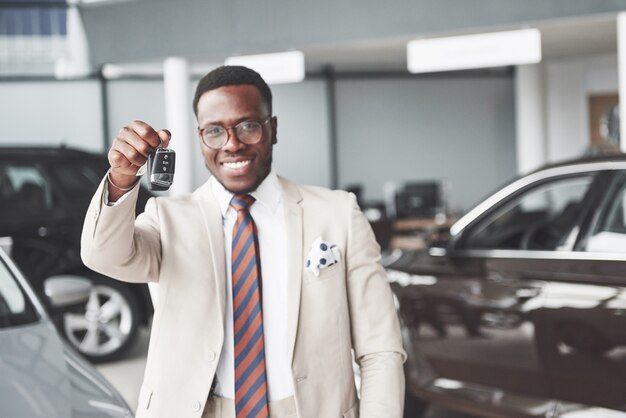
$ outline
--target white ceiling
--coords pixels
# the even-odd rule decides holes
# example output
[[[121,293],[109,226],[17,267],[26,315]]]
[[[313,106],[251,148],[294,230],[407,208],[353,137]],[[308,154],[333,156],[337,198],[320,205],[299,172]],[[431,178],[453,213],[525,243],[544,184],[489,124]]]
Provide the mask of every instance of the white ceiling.
[[[462,32],[456,32],[429,34],[428,37],[438,37],[511,30],[533,27],[541,30],[543,60],[598,54],[617,53],[617,27],[615,14],[591,16],[590,17],[544,21],[531,24],[476,28]],[[407,73],[406,56],[406,43],[418,36],[408,36],[382,39],[372,39],[305,47],[300,49],[305,53],[306,70],[310,73],[319,73],[329,66],[336,72],[364,73],[387,72]],[[126,68],[125,75],[156,75],[162,73],[162,62],[156,60],[148,63],[122,64]],[[208,62],[191,59],[192,73],[199,76],[220,65],[223,61]]]
[[[443,33],[435,36],[449,36],[465,34],[517,29],[524,27],[533,27],[539,29],[542,35],[543,60],[573,56],[610,53],[617,52],[616,21],[616,15],[602,15],[583,19],[570,19],[514,26],[491,28],[479,28],[461,33]],[[406,42],[417,37],[408,36],[389,39],[382,39],[362,40],[354,42],[302,48],[306,58],[307,70],[312,72],[319,71],[325,66],[330,65],[337,71],[354,71],[358,72],[383,71],[406,71]]]

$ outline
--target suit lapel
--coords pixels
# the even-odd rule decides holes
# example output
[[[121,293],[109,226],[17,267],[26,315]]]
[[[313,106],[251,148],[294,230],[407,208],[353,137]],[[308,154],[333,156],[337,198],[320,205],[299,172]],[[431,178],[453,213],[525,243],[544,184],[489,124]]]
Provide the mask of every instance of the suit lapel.
[[[226,274],[223,223],[222,217],[218,202],[214,197],[212,190],[211,182],[209,181],[195,193],[195,196],[203,215],[203,218],[209,240],[210,253],[213,270],[212,277],[218,290],[217,294],[222,296],[218,297],[219,310],[221,317],[219,323],[223,323],[225,314],[226,280]]]
[[[293,360],[294,349],[297,335],[300,307],[302,279],[303,251],[303,217],[301,204],[302,198],[295,184],[283,178],[279,177],[283,192],[287,247],[287,339],[289,359],[289,365]],[[209,239],[213,269],[212,275],[219,295],[223,295],[218,300],[221,316],[220,321],[224,322],[225,310],[225,299],[226,273],[222,217],[218,202],[215,200],[210,182],[208,182],[195,193],[195,197],[203,214],[203,218]]]
[[[280,182],[283,189],[285,216],[287,247],[287,301],[288,305],[287,314],[287,337],[289,360],[289,364],[292,365],[295,344],[297,333],[300,308],[302,279],[303,247],[303,231],[302,208],[300,204],[302,198],[295,184],[285,179],[279,177]]]

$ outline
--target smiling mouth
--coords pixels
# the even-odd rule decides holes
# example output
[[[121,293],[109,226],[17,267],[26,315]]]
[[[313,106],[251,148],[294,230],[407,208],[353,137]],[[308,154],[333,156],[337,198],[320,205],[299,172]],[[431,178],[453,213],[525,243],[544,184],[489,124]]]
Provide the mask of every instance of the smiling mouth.
[[[244,161],[230,162],[223,162],[222,165],[230,169],[239,169],[244,167],[250,164],[252,160],[242,160]]]

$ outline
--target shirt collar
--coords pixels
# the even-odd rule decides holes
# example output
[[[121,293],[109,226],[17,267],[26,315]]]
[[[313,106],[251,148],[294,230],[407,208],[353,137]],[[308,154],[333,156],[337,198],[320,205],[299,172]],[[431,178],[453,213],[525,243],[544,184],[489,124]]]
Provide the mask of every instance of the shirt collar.
[[[274,213],[282,199],[282,189],[277,176],[273,170],[272,170],[259,186],[249,194],[256,199],[256,202],[260,203],[269,209],[271,213]],[[212,183],[212,192],[218,203],[223,217],[225,217],[228,210],[233,193],[225,189],[223,185],[213,176],[209,179]]]

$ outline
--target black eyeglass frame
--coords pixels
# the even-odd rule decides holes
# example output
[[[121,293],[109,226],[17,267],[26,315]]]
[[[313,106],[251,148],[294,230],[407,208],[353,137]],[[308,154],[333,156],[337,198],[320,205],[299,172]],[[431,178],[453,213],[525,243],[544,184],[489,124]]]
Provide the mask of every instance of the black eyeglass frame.
[[[252,122],[257,123],[261,126],[261,130],[272,118],[272,116],[268,116],[267,118],[261,121],[252,119],[242,121],[233,126],[227,127],[218,124],[210,125],[204,128],[198,127],[198,133],[203,144],[212,149],[216,149],[217,150],[223,148],[228,142],[230,138],[228,131],[233,130],[234,134],[238,141],[248,145],[252,145],[258,143],[264,135],[262,131],[257,139],[252,142],[248,141],[242,141],[237,133],[237,127],[243,124]],[[205,140],[203,133],[204,130],[210,127],[219,127],[225,130],[226,135],[224,141],[220,146],[216,147],[208,144]]]

